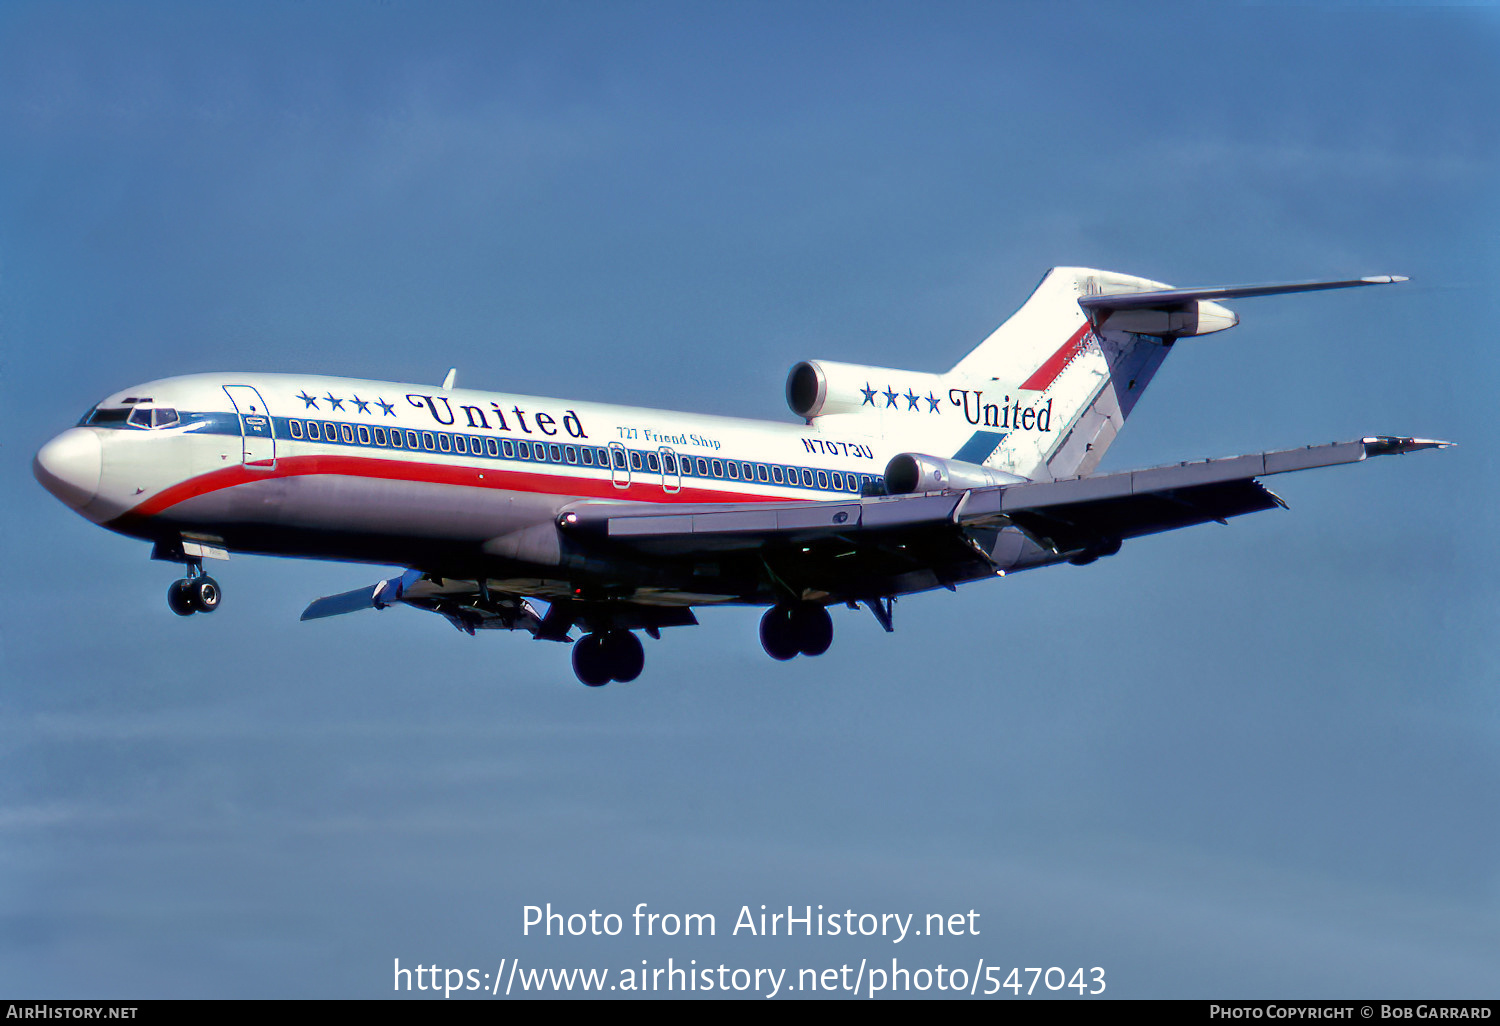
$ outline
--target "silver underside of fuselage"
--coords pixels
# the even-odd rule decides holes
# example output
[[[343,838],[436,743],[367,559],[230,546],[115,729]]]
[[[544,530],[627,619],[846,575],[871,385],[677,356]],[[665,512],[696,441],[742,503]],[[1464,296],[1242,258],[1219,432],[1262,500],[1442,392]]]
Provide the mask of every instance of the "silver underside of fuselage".
[[[170,543],[184,536],[211,538],[233,552],[414,567],[441,578],[484,581],[495,591],[556,601],[584,596],[653,605],[682,606],[775,601],[764,570],[777,554],[754,549],[677,558],[600,549],[556,529],[558,515],[581,497],[341,475],[267,476],[183,500],[147,519],[122,518],[108,526],[129,535]],[[844,597],[865,593],[910,593],[993,576],[997,564],[977,562],[961,570],[950,562],[950,573],[921,568],[881,575],[879,581],[849,580],[846,592],[817,594]],[[1014,570],[1055,561],[1055,555],[1039,549],[1014,530],[999,532],[984,546],[1000,566]]]

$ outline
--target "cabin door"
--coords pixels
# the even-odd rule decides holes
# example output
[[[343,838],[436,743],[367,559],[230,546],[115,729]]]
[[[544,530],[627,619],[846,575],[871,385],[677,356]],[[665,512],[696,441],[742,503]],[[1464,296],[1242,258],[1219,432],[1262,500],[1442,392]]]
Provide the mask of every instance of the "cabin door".
[[[242,461],[245,466],[257,469],[273,469],[275,464],[275,437],[270,413],[257,389],[246,385],[226,385],[224,389],[235,408],[238,415],[242,439]]]

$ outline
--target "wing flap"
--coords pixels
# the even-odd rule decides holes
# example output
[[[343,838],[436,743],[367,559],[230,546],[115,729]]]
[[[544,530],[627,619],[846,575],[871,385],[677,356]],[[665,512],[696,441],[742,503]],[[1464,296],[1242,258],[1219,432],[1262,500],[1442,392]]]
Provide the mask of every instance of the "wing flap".
[[[1011,514],[1009,520],[1058,553],[1087,549],[1103,542],[1113,542],[1211,522],[1225,523],[1228,518],[1283,506],[1280,499],[1254,479],[1248,479],[1188,487],[1165,492],[1153,492],[1024,510]]]

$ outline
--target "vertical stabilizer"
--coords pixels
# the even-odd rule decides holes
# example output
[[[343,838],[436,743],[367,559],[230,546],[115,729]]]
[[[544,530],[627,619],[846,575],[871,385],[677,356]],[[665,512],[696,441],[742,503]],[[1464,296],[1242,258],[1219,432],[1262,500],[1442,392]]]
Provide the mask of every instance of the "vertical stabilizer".
[[[1050,270],[1024,305],[947,373],[936,374],[815,361],[794,366],[787,383],[788,406],[820,430],[875,436],[904,451],[972,463],[1039,481],[1092,473],[1179,335],[1203,331],[1209,323],[1188,327],[1173,315],[1135,312],[1118,320],[1134,330],[1113,326],[1114,312],[1086,314],[1081,298],[1162,292],[1170,287],[1148,279],[1095,269],[1066,267]],[[1201,304],[1217,312],[1212,331],[1233,324],[1233,314],[1212,304]],[[1151,335],[1141,330],[1159,323],[1160,330]]]
[[[956,409],[975,432],[962,458],[1036,480],[1088,474],[1095,469],[1168,352],[1171,344],[1163,338],[1094,327],[1078,301],[1085,296],[1147,292],[1169,287],[1149,279],[1088,268],[1062,267],[1050,270],[1024,305],[951,370],[948,377],[965,402]],[[1003,434],[990,446],[993,435]]]

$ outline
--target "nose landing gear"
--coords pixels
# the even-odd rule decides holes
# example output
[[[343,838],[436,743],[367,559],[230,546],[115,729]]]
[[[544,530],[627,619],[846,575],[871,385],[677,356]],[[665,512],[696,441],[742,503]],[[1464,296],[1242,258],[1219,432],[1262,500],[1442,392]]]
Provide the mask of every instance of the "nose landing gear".
[[[219,584],[215,579],[203,573],[201,565],[189,563],[188,576],[174,582],[168,587],[167,604],[174,613],[181,616],[188,616],[198,612],[210,613],[216,610],[220,605],[222,594]]]

